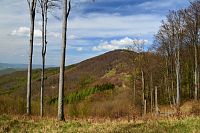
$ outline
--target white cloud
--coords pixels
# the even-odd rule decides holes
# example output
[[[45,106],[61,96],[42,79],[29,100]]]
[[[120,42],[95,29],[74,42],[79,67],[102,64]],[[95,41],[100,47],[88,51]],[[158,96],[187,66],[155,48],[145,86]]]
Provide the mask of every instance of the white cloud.
[[[13,30],[11,33],[11,35],[23,36],[28,34],[29,32],[29,28],[25,27],[21,27],[16,30]]]
[[[29,34],[30,28],[26,27],[20,27],[17,29],[12,31],[11,34],[11,35],[16,36],[29,37],[30,32]],[[56,32],[50,32],[47,34],[51,37],[57,38],[61,36],[60,33]],[[35,29],[34,34],[34,36],[40,38],[38,37],[42,37],[42,31],[38,29]]]
[[[70,35],[69,34],[68,39],[73,40],[78,39],[78,37],[74,35]]]
[[[27,36],[25,37],[29,36],[29,33],[30,29],[27,27],[20,27],[17,29],[12,31],[11,34],[11,35],[16,36]],[[34,33],[35,35],[35,37],[41,37],[42,33],[41,30],[35,29]]]
[[[37,37],[42,37],[42,33],[41,30],[35,29],[34,32],[34,36]],[[28,36],[29,36],[29,35],[28,34]]]
[[[81,47],[77,47],[76,50],[79,51],[83,51],[83,48]]]
[[[57,32],[51,32],[46,34],[50,34],[48,35],[55,38],[61,38],[61,34]]]
[[[79,52],[84,51],[84,48],[79,46],[70,46],[69,44],[68,48]]]
[[[102,43],[101,43],[97,46],[95,46],[91,49],[94,51],[104,51],[102,50],[108,51],[110,50],[121,49],[125,48],[130,45],[135,44],[144,44],[148,43],[148,40],[136,39],[132,39],[128,37],[125,37],[125,38],[118,40],[111,40],[110,42],[106,41]]]
[[[82,47],[84,52],[82,52],[83,55],[79,55],[75,58],[77,62],[101,53],[102,52],[88,52],[91,48],[97,44],[99,47],[99,38],[105,40],[109,38],[116,38],[127,36],[134,36],[141,33],[140,38],[148,38],[150,41],[154,33],[156,33],[159,27],[160,22],[165,15],[153,14],[150,12],[146,14],[141,14],[134,12],[134,8],[130,8],[130,13],[124,16],[120,16],[116,14],[112,14],[100,11],[92,14],[85,14],[83,11],[86,9],[91,9],[92,4],[92,0],[73,0],[72,3],[73,9],[70,15],[69,24],[69,31],[68,35],[69,42],[67,46]],[[30,20],[29,19],[29,12],[27,2],[22,0],[1,0],[0,17],[0,41],[1,43],[0,56],[5,58],[0,58],[0,62],[25,63],[28,61],[28,56],[20,57],[15,56],[18,55],[28,55],[28,41]],[[47,63],[59,64],[59,56],[58,51],[60,48],[60,38],[54,38],[59,36],[59,32],[61,35],[61,21],[57,21],[53,16],[49,15],[48,28],[48,35],[51,32],[58,32],[58,34],[54,34],[50,35],[48,43],[48,51],[57,51],[53,53],[47,53]],[[40,15],[37,15],[36,20],[36,29],[41,29],[41,20]],[[36,60],[35,58],[35,63],[41,63],[40,54],[35,53]],[[72,55],[75,54],[72,52],[67,52],[70,56],[67,62],[74,63]],[[163,4],[165,0],[158,0],[152,5],[155,7],[157,3]],[[41,39],[36,37],[35,44],[40,46]],[[167,0],[168,1],[179,1],[179,3],[183,3],[189,0]],[[36,47],[35,50],[41,52],[41,47]],[[164,6],[161,6],[162,10],[167,10],[172,9],[171,5],[168,9],[163,9]],[[91,55],[84,56],[85,52],[87,52]],[[68,50],[76,50],[76,48],[72,48]],[[20,26],[26,26],[23,28],[19,29]],[[10,36],[12,30],[14,35]],[[10,51],[11,54],[8,54],[7,51]],[[145,5],[140,8],[144,9]],[[81,50],[81,48],[77,48],[77,50]],[[60,13],[54,12],[59,15]],[[91,2],[88,5],[87,2]],[[109,6],[107,10],[110,10]],[[106,42],[110,44],[110,41]],[[112,44],[110,47],[113,48]],[[99,0],[100,2],[104,0]],[[175,6],[177,4],[172,4]],[[96,40],[92,38],[97,38]],[[40,34],[40,30],[38,33]]]

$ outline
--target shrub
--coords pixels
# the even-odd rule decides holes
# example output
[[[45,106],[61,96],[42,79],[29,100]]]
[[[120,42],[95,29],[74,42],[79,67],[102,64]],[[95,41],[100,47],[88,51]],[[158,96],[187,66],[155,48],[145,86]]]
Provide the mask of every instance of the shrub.
[[[191,110],[191,114],[198,116],[200,116],[200,103],[196,102],[198,103],[196,103],[193,105]]]
[[[69,116],[74,117],[78,117],[79,113],[79,111],[76,103],[72,104],[71,103],[68,107],[68,112]]]

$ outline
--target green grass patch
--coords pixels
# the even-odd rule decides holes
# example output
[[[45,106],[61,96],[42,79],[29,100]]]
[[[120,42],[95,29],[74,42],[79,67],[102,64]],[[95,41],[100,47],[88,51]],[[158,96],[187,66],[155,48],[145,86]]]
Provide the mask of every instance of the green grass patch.
[[[113,88],[116,87],[112,84],[110,83],[106,83],[108,84],[97,85],[94,87],[86,89],[84,89],[80,91],[73,92],[64,98],[65,103],[70,104],[83,100],[87,97],[93,94],[107,90],[115,89]],[[52,99],[49,102],[49,104],[52,104],[57,102],[58,98],[57,97]]]
[[[76,121],[72,120],[68,120],[65,122],[58,122],[57,120],[48,118],[41,119],[39,118],[34,118],[34,119],[23,117],[16,117],[4,115],[0,115],[0,132],[41,132],[55,133],[53,132],[59,133],[63,132],[72,133],[199,133],[200,131],[200,119],[199,117],[193,118],[195,117],[187,117],[183,119],[174,119],[162,120],[145,122],[145,121],[128,122],[124,120],[125,121],[117,121],[93,122],[82,120],[78,120]]]
[[[115,76],[116,72],[116,69],[112,69],[112,70],[105,74],[105,77],[110,77]]]

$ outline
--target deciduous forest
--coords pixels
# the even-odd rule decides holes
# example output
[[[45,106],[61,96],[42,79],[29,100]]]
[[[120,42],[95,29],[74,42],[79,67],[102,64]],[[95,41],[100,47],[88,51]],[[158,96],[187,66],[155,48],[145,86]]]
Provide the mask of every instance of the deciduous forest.
[[[30,28],[28,37],[29,41],[27,52],[28,61],[27,63],[29,68],[9,71],[0,71],[0,132],[92,132],[114,132],[118,133],[127,132],[165,132],[196,133],[200,132],[200,45],[200,0],[189,1],[189,5],[184,8],[176,10],[170,10],[161,23],[156,34],[154,34],[153,40],[151,45],[147,47],[145,39],[140,38],[136,38],[123,48],[111,50],[99,55],[71,65],[67,65],[69,57],[67,55],[69,22],[69,18],[74,8],[73,0],[27,0]],[[59,45],[60,47],[60,63],[55,67],[46,67],[46,55],[49,43],[48,33],[49,16],[56,18],[60,22],[61,34]],[[41,65],[38,69],[33,67],[33,56],[35,41],[35,25],[37,17],[41,17],[41,33],[40,48]],[[55,9],[61,11],[59,15],[53,14]],[[92,1],[88,4],[98,3],[98,0]],[[77,56],[82,56],[80,52]]]

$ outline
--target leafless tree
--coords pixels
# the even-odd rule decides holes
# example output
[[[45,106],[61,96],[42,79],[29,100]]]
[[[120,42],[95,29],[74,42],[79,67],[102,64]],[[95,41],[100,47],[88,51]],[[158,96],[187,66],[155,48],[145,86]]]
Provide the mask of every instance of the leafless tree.
[[[30,22],[31,23],[30,28],[30,37],[29,52],[29,59],[28,68],[27,83],[27,115],[30,115],[31,113],[31,88],[32,90],[31,86],[32,70],[32,64],[33,48],[34,34],[35,22],[35,18],[36,6],[37,0],[27,0],[28,6],[29,6]]]
[[[176,71],[177,87],[177,97],[176,102],[178,110],[179,112],[180,108],[180,99],[181,95],[180,97],[181,85],[181,72],[180,68],[181,70],[180,65],[180,49],[182,41],[182,35],[183,31],[181,23],[182,23],[182,19],[181,21],[182,18],[180,12],[175,12],[174,15],[175,32],[175,38],[176,42],[175,46],[176,50],[175,55],[176,61],[175,65],[176,63]]]
[[[38,0],[39,5],[41,13],[42,23],[42,64],[41,81],[41,91],[40,96],[41,94],[40,99],[40,116],[43,117],[44,103],[44,84],[45,80],[44,76],[46,75],[44,75],[45,69],[45,59],[47,48],[47,27],[48,15],[49,9],[53,9],[54,7],[58,8],[60,7],[59,4],[60,0]]]
[[[44,79],[45,63],[46,48],[47,46],[47,23],[48,15],[47,17],[48,13],[48,4],[49,0],[38,0],[39,5],[41,9],[42,23],[42,66],[41,81],[41,91],[40,96],[41,94],[40,99],[40,116],[43,117],[43,109],[44,111],[43,107],[44,99],[43,100],[44,94]]]
[[[191,2],[191,4],[189,8],[183,13],[185,22],[186,22],[186,28],[190,29],[187,32],[189,37],[190,37],[192,45],[194,46],[194,67],[194,83],[195,89],[194,98],[197,102],[198,98],[199,84],[199,64],[198,60],[199,50],[198,51],[199,43],[199,39],[200,23],[200,1],[198,0],[193,1],[195,2]]]
[[[63,0],[63,18],[62,22],[63,20],[62,27],[62,45],[61,58],[60,69],[59,84],[59,88],[58,105],[58,120],[60,121],[64,120],[64,80],[65,64],[65,58],[66,50],[67,34],[67,24],[69,15],[71,8],[71,1],[69,0],[70,1],[66,0]]]
[[[155,107],[156,115],[157,117],[159,113],[158,102],[158,98],[157,85],[155,88]]]
[[[142,102],[144,111],[143,111],[145,115],[146,113],[146,108],[147,110],[146,106],[145,101],[146,103],[145,92],[145,79],[143,67],[144,67],[145,53],[144,49],[145,41],[146,40],[143,40],[135,39],[132,44],[127,47],[128,50],[134,51],[138,53],[138,66],[140,70],[141,74],[142,88]]]

